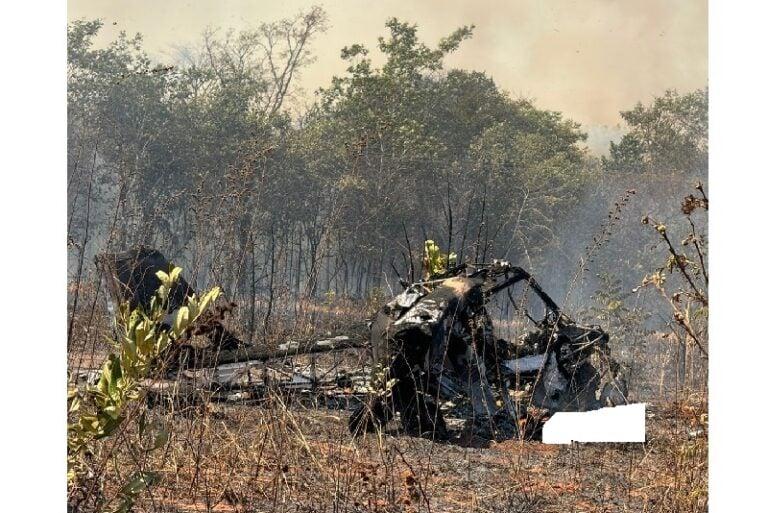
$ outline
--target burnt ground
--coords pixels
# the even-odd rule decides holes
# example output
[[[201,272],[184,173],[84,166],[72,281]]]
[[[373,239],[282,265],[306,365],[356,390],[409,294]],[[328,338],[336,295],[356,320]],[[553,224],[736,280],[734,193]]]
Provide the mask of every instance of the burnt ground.
[[[574,444],[570,446],[551,446],[531,441],[509,440],[497,443],[463,437],[447,444],[396,434],[369,435],[356,441],[347,433],[347,411],[285,404],[277,395],[260,404],[225,404],[208,401],[177,411],[148,410],[139,404],[122,434],[96,448],[95,461],[104,480],[98,492],[102,499],[100,511],[113,506],[119,490],[136,470],[156,471],[161,480],[139,495],[134,512],[456,512],[704,512],[707,508],[707,451],[706,396],[679,393],[679,402],[656,402],[651,392],[647,420],[647,441],[643,444]],[[164,427],[171,437],[160,449],[142,454],[137,448],[137,414],[144,414]],[[68,366],[73,372],[100,366],[110,348],[89,343],[85,351],[70,351]],[[360,368],[361,356],[349,351],[339,358],[349,368]],[[338,361],[335,355],[326,355],[318,361],[322,365]]]
[[[707,446],[705,404],[649,405],[646,444],[576,444],[569,446],[553,446],[531,441],[510,440],[498,442],[464,440],[450,445],[396,434],[369,434],[354,441],[346,431],[346,412],[284,405],[277,397],[270,404],[225,406],[211,405],[191,412],[162,415],[174,432],[163,454],[154,456],[144,464],[160,471],[162,478],[138,504],[138,511],[190,512],[194,511],[243,512],[271,511],[322,512],[488,511],[521,512],[706,511],[707,501]]]

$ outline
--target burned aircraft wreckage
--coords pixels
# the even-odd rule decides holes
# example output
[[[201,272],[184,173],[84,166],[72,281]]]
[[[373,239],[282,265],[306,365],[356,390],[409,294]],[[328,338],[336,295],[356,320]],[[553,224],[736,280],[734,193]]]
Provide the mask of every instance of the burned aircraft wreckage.
[[[177,347],[165,379],[174,385],[163,388],[163,380],[153,382],[154,392],[169,390],[207,388],[210,397],[233,401],[256,399],[268,389],[308,393],[325,397],[325,404],[350,408],[349,427],[353,435],[382,428],[398,416],[404,432],[446,441],[451,435],[445,419],[459,417],[474,432],[487,439],[532,435],[541,421],[557,411],[583,411],[625,403],[627,392],[620,365],[610,356],[609,337],[599,326],[579,324],[566,315],[527,272],[502,260],[486,264],[464,264],[452,267],[426,281],[403,285],[405,290],[383,306],[368,325],[354,333],[299,342],[287,342],[274,349],[243,342],[222,326],[223,310],[214,315],[195,332],[209,339],[207,348]],[[143,248],[122,253],[97,256],[96,263],[108,287],[110,308],[117,302],[129,302],[131,307],[146,306],[159,285],[155,272],[168,270],[171,264],[157,251]],[[515,310],[531,322],[533,329],[509,341],[497,336],[489,309],[491,300],[504,292]],[[365,350],[369,362],[358,369],[340,370],[335,364],[319,375],[315,358],[318,353]],[[170,311],[179,307],[185,296],[195,292],[183,278],[171,292]],[[543,306],[537,317],[533,317],[524,303],[533,297]],[[309,355],[311,363],[297,371],[294,359]],[[523,299],[512,297],[512,288],[524,290]]]

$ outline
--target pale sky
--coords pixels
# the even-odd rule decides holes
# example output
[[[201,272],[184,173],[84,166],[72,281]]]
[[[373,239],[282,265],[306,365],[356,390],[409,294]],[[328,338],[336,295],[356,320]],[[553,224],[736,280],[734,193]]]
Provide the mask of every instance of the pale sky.
[[[159,60],[170,61],[174,46],[194,44],[206,27],[247,28],[288,16],[317,3],[327,9],[330,25],[328,32],[319,35],[313,46],[317,59],[300,77],[300,86],[309,93],[328,83],[334,74],[342,74],[346,66],[339,56],[341,47],[360,42],[375,51],[377,36],[385,34],[384,20],[393,16],[418,25],[421,37],[431,46],[460,25],[476,24],[474,36],[446,61],[447,66],[484,71],[514,97],[523,96],[534,99],[539,107],[563,112],[565,116],[581,123],[592,139],[588,144],[598,151],[604,151],[608,137],[616,137],[620,110],[630,109],[637,101],[646,102],[670,87],[684,93],[707,85],[707,0],[360,0],[292,0],[276,1],[248,0],[68,0],[68,19],[99,18],[105,21],[100,45],[114,38],[120,30],[143,33],[146,51]]]

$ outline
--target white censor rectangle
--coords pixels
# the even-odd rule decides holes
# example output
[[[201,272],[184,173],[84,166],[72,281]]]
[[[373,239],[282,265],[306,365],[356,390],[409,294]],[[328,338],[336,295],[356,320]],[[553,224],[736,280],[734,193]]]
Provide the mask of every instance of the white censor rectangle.
[[[585,412],[557,412],[543,425],[542,440],[544,444],[569,444],[574,441],[579,442],[645,442],[645,403],[634,404],[602,408],[597,410]]]

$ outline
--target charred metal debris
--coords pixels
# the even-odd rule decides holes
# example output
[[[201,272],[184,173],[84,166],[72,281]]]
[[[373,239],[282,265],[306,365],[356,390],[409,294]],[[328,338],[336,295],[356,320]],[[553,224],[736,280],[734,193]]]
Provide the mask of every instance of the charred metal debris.
[[[545,418],[558,411],[585,411],[628,402],[622,366],[610,356],[609,337],[599,326],[580,324],[565,314],[525,269],[497,260],[490,263],[456,265],[429,280],[403,285],[405,290],[383,306],[368,325],[351,328],[349,333],[300,341],[289,341],[272,348],[243,342],[223,326],[224,315],[235,305],[219,307],[193,330],[193,336],[170,353],[163,377],[147,383],[148,397],[153,404],[181,400],[192,404],[200,395],[219,401],[258,402],[275,390],[316,406],[350,409],[349,428],[354,435],[385,428],[397,419],[405,434],[449,441],[459,433],[469,432],[486,439],[535,436]],[[170,264],[159,251],[142,248],[121,253],[97,256],[96,262],[109,293],[108,305],[113,312],[115,303],[128,301],[132,307],[147,305],[159,284],[155,272],[169,270]],[[531,328],[508,341],[497,335],[489,305],[504,295],[518,317],[516,323]],[[185,296],[195,292],[183,278],[171,293],[171,310],[179,307]]]

